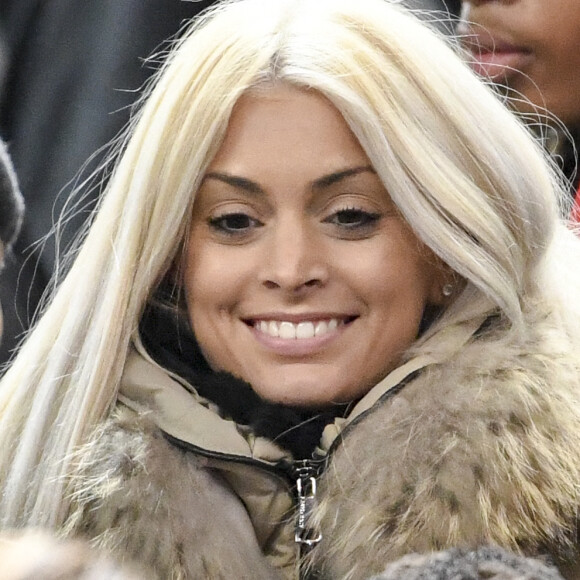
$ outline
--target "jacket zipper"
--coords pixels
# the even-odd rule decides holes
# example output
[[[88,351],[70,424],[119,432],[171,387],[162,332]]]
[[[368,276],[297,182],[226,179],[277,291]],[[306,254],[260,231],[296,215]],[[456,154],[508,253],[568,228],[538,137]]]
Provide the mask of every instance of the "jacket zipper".
[[[317,490],[318,478],[321,474],[326,463],[325,457],[292,461],[287,467],[288,472],[295,484],[295,498],[297,506],[295,529],[295,543],[300,545],[301,553],[307,552],[322,540],[322,535],[319,527],[312,524],[311,517],[318,504]]]
[[[306,556],[322,539],[322,534],[319,526],[312,521],[312,515],[315,511],[318,504],[317,490],[318,478],[323,472],[327,462],[324,455],[314,456],[310,459],[281,462],[281,466],[295,483],[293,488],[296,506],[294,540],[299,552],[299,567],[298,574],[300,579],[316,580],[317,574],[306,562]]]
[[[330,457],[339,446],[345,435],[356,425],[372,412],[372,407],[364,412],[347,425],[337,438],[333,442],[325,454],[314,454],[311,459],[293,460],[284,459],[275,464],[270,464],[260,460],[207,450],[172,436],[162,431],[165,438],[176,446],[205,457],[253,466],[283,479],[293,491],[297,510],[295,526],[295,543],[299,545],[300,562],[307,553],[322,540],[322,534],[318,526],[312,525],[311,516],[318,504],[317,491],[318,478],[322,475]],[[421,370],[417,370],[406,377],[397,385],[382,396],[379,403],[390,398],[402,390],[404,386],[418,375]],[[300,579],[304,575],[315,578],[317,574],[300,569]]]

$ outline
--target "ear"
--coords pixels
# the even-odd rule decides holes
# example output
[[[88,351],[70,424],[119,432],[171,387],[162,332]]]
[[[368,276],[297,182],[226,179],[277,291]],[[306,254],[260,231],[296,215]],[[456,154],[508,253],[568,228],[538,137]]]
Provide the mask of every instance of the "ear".
[[[461,291],[463,287],[463,279],[453,270],[446,264],[437,258],[437,262],[434,266],[434,271],[430,283],[428,295],[428,300],[429,304],[437,306],[446,306],[451,303],[454,299]]]

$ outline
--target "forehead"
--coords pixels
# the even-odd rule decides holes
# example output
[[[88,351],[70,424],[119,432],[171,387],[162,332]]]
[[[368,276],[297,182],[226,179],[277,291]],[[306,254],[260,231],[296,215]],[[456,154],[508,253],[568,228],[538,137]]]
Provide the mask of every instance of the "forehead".
[[[265,167],[270,162],[281,170],[291,164],[306,165],[313,163],[327,165],[329,170],[335,170],[336,166],[354,163],[369,164],[368,157],[341,114],[329,100],[318,92],[284,85],[251,91],[242,96],[233,110],[223,142],[209,170],[227,164],[245,164]]]

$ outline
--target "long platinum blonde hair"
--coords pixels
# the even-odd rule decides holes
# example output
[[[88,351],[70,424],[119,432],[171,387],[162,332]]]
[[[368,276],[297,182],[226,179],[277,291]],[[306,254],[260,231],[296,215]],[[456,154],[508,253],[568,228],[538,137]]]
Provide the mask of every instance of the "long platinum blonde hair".
[[[418,237],[465,281],[465,289],[430,332],[493,310],[500,311],[514,332],[526,332],[526,313],[539,301],[548,301],[554,310],[572,308],[572,303],[553,281],[557,274],[571,295],[580,288],[568,264],[579,256],[576,242],[558,217],[562,210],[560,186],[535,142],[505,108],[467,68],[440,37],[392,2],[385,0],[242,0],[222,2],[190,26],[170,54],[132,123],[94,221],[71,268],[0,384],[0,479],[2,491],[0,514],[4,526],[41,525],[59,527],[67,513],[66,480],[72,454],[114,405],[127,353],[146,303],[175,260],[187,231],[197,188],[224,135],[233,106],[247,89],[272,83],[286,83],[324,94],[342,113],[401,212]],[[568,318],[578,326],[577,311]]]

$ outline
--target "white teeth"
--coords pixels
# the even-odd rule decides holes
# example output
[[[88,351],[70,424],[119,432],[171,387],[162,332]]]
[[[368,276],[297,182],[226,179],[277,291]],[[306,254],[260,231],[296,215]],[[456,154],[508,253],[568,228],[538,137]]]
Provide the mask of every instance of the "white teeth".
[[[254,322],[254,328],[259,331],[272,337],[280,338],[288,340],[301,339],[306,339],[321,336],[330,332],[335,331],[342,322],[335,318],[327,320],[323,320],[315,322],[307,321],[301,322],[297,324],[287,321],[270,321],[262,320]]]
[[[300,339],[305,338],[311,338],[315,336],[315,331],[313,322],[302,322],[297,325],[296,330],[296,338]]]
[[[321,321],[317,323],[315,330],[315,336],[319,336],[328,332],[328,323],[325,321]]]
[[[295,325],[290,322],[281,322],[279,326],[279,337],[285,339],[296,339],[296,329]]]
[[[277,323],[271,320],[268,324],[268,331],[267,329],[268,334],[269,334],[274,337],[278,337],[279,336],[279,332]]]

